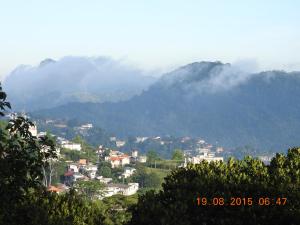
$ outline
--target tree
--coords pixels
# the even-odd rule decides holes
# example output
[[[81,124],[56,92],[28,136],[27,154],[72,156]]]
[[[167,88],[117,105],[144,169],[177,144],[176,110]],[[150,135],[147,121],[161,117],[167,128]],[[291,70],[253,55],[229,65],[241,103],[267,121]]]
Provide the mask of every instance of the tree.
[[[104,177],[108,178],[112,176],[112,171],[110,167],[106,166],[102,166],[99,171],[99,175],[103,176]]]
[[[146,169],[144,165],[140,164],[137,164],[136,166],[136,170],[133,176],[132,175],[132,180],[135,182],[139,183],[140,188],[142,188],[146,187],[145,183],[147,175]]]
[[[13,220],[13,213],[18,205],[21,204],[32,190],[43,189],[43,176],[42,169],[45,164],[45,160],[56,157],[54,142],[46,136],[38,138],[31,135],[29,128],[34,124],[26,118],[19,116],[9,121],[5,129],[1,128],[0,133],[0,222]],[[0,85],[0,115],[4,116],[4,111],[8,108],[10,108],[10,104],[6,100],[6,96]]]
[[[300,223],[300,148],[293,148],[288,150],[287,155],[279,154],[272,160],[270,165],[266,165],[261,161],[248,156],[242,160],[238,160],[231,158],[226,163],[222,162],[210,162],[204,161],[196,165],[190,165],[186,168],[181,168],[173,171],[166,177],[163,186],[163,190],[157,193],[153,191],[139,197],[137,206],[132,209],[132,219],[129,224],[133,225],[156,224],[177,224],[181,225],[200,224],[214,225],[221,224],[225,225],[254,224],[260,224],[265,225],[269,224],[280,225],[285,223],[296,225]],[[283,198],[287,199],[288,203],[284,204]],[[239,197],[241,201],[233,201]],[[246,203],[242,203],[245,198]]]
[[[149,188],[159,188],[161,185],[161,180],[160,178],[156,173],[152,172],[148,174],[147,173],[144,179],[144,187]]]
[[[111,177],[112,175],[111,163],[106,161],[100,161],[98,165],[98,167],[97,174],[107,178]]]
[[[98,181],[94,180],[90,180],[88,181],[77,181],[75,185],[75,188],[80,191],[83,195],[84,196],[88,197],[90,199],[96,198],[103,195],[103,192],[104,184]]]
[[[177,161],[182,160],[184,159],[184,155],[182,151],[183,150],[177,149],[176,149],[173,151],[172,160],[179,160]]]
[[[29,200],[20,205],[18,209],[18,215],[11,224],[20,225],[18,224],[33,225],[87,225],[112,224],[109,218],[110,215],[107,212],[105,205],[100,202],[90,201],[85,198],[77,193],[73,189],[68,193],[60,195],[54,193],[46,192],[42,191],[31,194]]]

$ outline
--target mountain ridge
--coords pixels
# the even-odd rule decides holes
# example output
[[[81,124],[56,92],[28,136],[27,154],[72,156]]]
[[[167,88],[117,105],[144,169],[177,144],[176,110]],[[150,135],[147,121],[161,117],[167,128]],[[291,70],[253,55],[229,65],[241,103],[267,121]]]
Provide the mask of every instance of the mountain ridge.
[[[250,145],[261,148],[279,150],[294,145],[299,145],[300,135],[300,106],[298,100],[300,96],[300,72],[289,73],[281,71],[267,71],[252,74],[243,72],[229,64],[218,63],[190,64],[186,67],[182,67],[165,75],[139,95],[128,100],[116,103],[105,103],[101,104],[93,103],[74,103],[48,110],[33,112],[35,116],[63,117],[69,119],[74,118],[94,123],[110,132],[123,136],[128,136],[132,135],[139,136],[164,135],[185,136],[197,136],[202,137],[213,143],[217,142],[227,147],[233,147],[245,145]],[[177,76],[186,78],[181,81]]]

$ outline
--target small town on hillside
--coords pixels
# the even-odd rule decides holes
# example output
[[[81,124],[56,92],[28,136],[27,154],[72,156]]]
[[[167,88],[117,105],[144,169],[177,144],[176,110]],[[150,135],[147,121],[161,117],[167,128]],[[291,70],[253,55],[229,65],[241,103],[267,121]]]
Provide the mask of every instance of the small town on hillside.
[[[90,181],[96,181],[103,184],[101,194],[95,196],[99,198],[107,197],[118,194],[128,196],[137,193],[140,187],[138,182],[124,182],[125,178],[127,180],[136,173],[135,164],[147,164],[147,156],[140,154],[137,149],[132,149],[129,154],[99,145],[95,152],[97,156],[97,160],[95,163],[90,161],[88,158],[80,158],[76,161],[69,160],[65,160],[66,166],[62,181],[64,182],[54,185],[48,181],[47,185],[49,191],[60,193],[67,191],[70,187],[75,187],[78,182],[84,183]],[[218,147],[215,152],[211,151],[213,146],[207,143],[203,140],[198,140],[198,149],[183,151],[184,159],[177,167],[185,167],[189,163],[196,164],[203,160],[212,161],[223,161],[223,157],[215,156],[215,154],[220,154],[224,148]],[[82,152],[83,148],[82,144],[74,142],[58,136],[56,138],[58,146],[57,151],[58,158],[53,160],[64,160],[64,151],[72,152],[76,154]],[[113,179],[112,177],[100,175],[99,170],[99,163],[107,163],[111,169],[118,169],[117,179]],[[46,132],[38,132],[37,126],[30,127],[31,135],[39,137],[46,135]],[[124,140],[119,140],[115,137],[110,137],[110,141],[115,141],[117,149],[120,148],[126,144]],[[93,127],[93,124],[84,124],[76,129],[82,132]],[[135,142],[145,142],[150,137],[137,137]],[[152,138],[163,144],[163,140],[159,137]],[[185,137],[180,141],[185,142],[189,140],[189,137]]]
[[[95,189],[91,197],[101,199],[118,194],[128,196],[136,194],[139,190],[149,187],[159,187],[163,179],[172,168],[185,167],[189,164],[197,164],[204,160],[208,162],[215,161],[224,161],[223,155],[224,151],[223,147],[210,144],[201,138],[193,139],[190,137],[183,137],[179,139],[180,144],[193,143],[184,149],[174,151],[180,155],[170,160],[162,160],[156,155],[149,152],[141,152],[136,146],[150,141],[162,146],[172,143],[173,139],[164,138],[159,136],[153,137],[134,137],[135,146],[128,148],[124,148],[128,144],[125,139],[120,139],[115,136],[109,136],[109,142],[114,143],[113,147],[107,147],[102,145],[92,148],[79,136],[84,137],[88,132],[94,128],[93,124],[87,123],[74,127],[76,134],[79,134],[77,140],[70,140],[65,137],[43,131],[38,131],[37,122],[29,130],[33,136],[39,137],[50,135],[55,138],[57,144],[56,149],[57,158],[48,160],[50,166],[44,170],[44,184],[51,192],[62,193],[66,192],[71,188],[85,192],[84,190],[90,190],[91,186]],[[53,125],[61,129],[68,128],[67,124],[48,119],[44,123]],[[148,172],[149,180],[139,173],[141,168]],[[157,170],[160,174],[160,181],[155,177]],[[157,183],[160,184],[156,186],[151,183]]]

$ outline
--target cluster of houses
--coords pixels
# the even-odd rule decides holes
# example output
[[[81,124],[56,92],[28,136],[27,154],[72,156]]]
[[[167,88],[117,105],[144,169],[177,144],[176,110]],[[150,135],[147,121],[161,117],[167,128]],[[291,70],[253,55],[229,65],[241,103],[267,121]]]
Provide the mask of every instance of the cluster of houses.
[[[224,161],[224,158],[220,156],[216,156],[216,152],[211,151],[209,148],[198,148],[194,150],[188,150],[184,152],[185,160],[183,164],[180,166],[185,167],[186,167],[188,163],[197,164],[198,164],[205,160],[205,161],[209,162],[216,161]]]
[[[64,175],[64,182],[66,186],[70,187],[78,181],[80,180],[85,181],[92,180],[103,183],[105,186],[102,196],[100,198],[104,197],[108,197],[117,194],[126,195],[126,196],[135,194],[139,188],[139,183],[130,183],[126,184],[120,183],[113,183],[113,179],[109,177],[97,176],[97,172],[98,168],[97,165],[91,164],[85,159],[80,159],[77,163],[72,162],[68,162],[68,168]],[[130,166],[130,158],[133,157],[117,151],[110,150],[109,156],[104,157],[106,161],[111,163],[112,168],[121,167],[123,168],[123,172],[119,175],[119,179],[131,177],[135,173],[136,169]],[[134,155],[138,154],[135,151],[133,154]]]
[[[78,181],[89,181],[91,180],[103,183],[105,187],[101,197],[108,197],[116,194],[129,195],[135,194],[138,191],[139,187],[138,183],[130,183],[126,184],[122,183],[114,183],[111,177],[98,176],[97,172],[98,170],[98,164],[92,164],[86,159],[81,159],[76,162],[70,161],[66,161],[68,165],[64,174],[64,183],[55,187],[51,186],[47,189],[59,193],[66,191]],[[138,150],[133,150],[130,154],[126,154],[120,151],[106,148],[100,145],[96,152],[98,155],[99,160],[103,160],[111,164],[111,168],[123,168],[123,171],[118,177],[121,181],[135,174],[136,169],[131,166],[137,163],[146,163],[147,157],[139,154]],[[184,150],[185,161],[181,166],[185,167],[188,163],[197,164],[204,160],[209,162],[214,161],[223,161],[223,157],[217,155],[223,152],[223,148],[219,147],[213,148],[213,145],[207,144],[204,140],[200,139],[195,143],[198,147],[192,150]],[[62,137],[57,137],[57,140],[60,147],[74,151],[82,151],[82,146],[78,143],[74,143]],[[163,145],[172,140],[163,139],[160,137],[137,137],[135,142],[139,143],[143,142],[149,139],[149,138],[159,142]],[[37,133],[37,126],[33,126],[28,129],[35,136],[41,136],[47,134],[44,132]],[[91,124],[84,124],[76,129],[81,130],[79,131],[85,132],[94,126]],[[111,137],[110,140],[116,142],[117,147],[121,147],[125,145],[126,141],[119,140],[115,137]],[[191,141],[191,137],[184,137],[179,141],[183,143]]]
[[[138,150],[133,150],[131,153],[131,155],[128,155],[122,152],[115,150],[109,150],[109,154],[104,156],[105,152],[109,149],[105,149],[101,146],[99,146],[99,150],[98,151],[99,157],[103,157],[105,161],[110,162],[112,168],[120,167],[120,166],[124,167],[124,166],[129,164],[133,164],[137,162],[142,163],[146,163],[147,159],[147,157],[143,155],[140,155],[138,154]]]
[[[135,194],[138,191],[139,187],[138,183],[130,183],[126,184],[122,183],[113,183],[113,179],[110,177],[97,176],[97,172],[98,168],[97,164],[92,164],[85,159],[81,159],[77,162],[67,162],[68,166],[67,170],[64,175],[64,184],[69,187],[73,186],[78,180],[85,181],[94,180],[103,183],[105,186],[103,193],[101,197],[108,197],[116,194],[129,195]],[[146,156],[139,156],[138,152],[137,150],[133,150],[130,155],[124,153],[119,151],[103,148],[103,146],[99,146],[97,153],[100,159],[110,163],[111,168],[123,168],[123,171],[118,177],[121,181],[124,177],[125,179],[131,176],[135,173],[136,169],[130,166],[132,164],[138,162],[145,163],[147,159]]]

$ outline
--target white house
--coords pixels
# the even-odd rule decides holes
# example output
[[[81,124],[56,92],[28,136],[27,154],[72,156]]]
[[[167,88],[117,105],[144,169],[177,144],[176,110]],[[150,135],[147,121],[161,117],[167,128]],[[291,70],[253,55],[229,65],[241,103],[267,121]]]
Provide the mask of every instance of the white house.
[[[63,143],[61,146],[64,148],[71,150],[81,151],[82,147],[81,149],[81,144],[77,143],[67,142],[68,143]]]
[[[32,136],[37,136],[38,132],[37,131],[37,126],[35,125],[31,126],[30,126],[28,131],[30,132]]]
[[[74,171],[72,172],[77,173],[79,172],[79,170],[78,166],[74,164],[70,164],[68,167],[69,172],[70,171]]]
[[[116,143],[116,145],[119,149],[119,147],[123,147],[126,143],[126,142],[121,140],[117,140]]]
[[[149,138],[147,137],[136,137],[136,141],[134,142],[139,143],[141,143],[147,140]]]
[[[80,130],[81,129],[85,130],[93,128],[93,125],[90,123],[86,124],[84,124],[80,126]]]
[[[106,178],[102,176],[99,176],[95,178],[100,181],[102,183],[107,184],[111,182],[112,180],[112,178]]]
[[[121,176],[122,177],[127,178],[133,175],[136,170],[135,168],[129,167],[124,167],[124,171]]]
[[[138,150],[132,150],[131,155],[132,157],[137,158],[138,156]]]
[[[200,155],[195,156],[188,159],[188,163],[189,162],[193,164],[197,164],[204,160],[209,161],[207,162],[218,161],[222,161],[224,160],[223,157],[216,157],[214,153],[210,152],[211,153],[207,152],[205,152]]]
[[[147,156],[139,156],[137,161],[141,163],[146,163],[147,159]]]
[[[137,183],[128,183],[128,185],[122,184],[107,184],[105,189],[104,192],[105,193],[104,195],[105,197],[109,197],[116,194],[119,194],[127,196],[135,194],[138,190],[139,188],[139,184]]]

